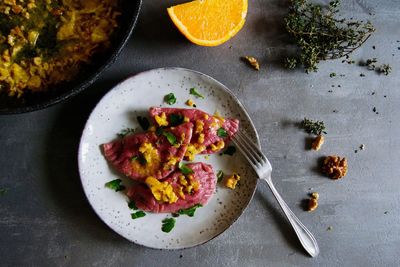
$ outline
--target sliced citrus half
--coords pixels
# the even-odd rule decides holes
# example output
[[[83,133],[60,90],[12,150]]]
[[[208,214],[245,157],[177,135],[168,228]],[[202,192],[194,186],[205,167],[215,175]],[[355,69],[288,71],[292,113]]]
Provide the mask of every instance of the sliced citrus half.
[[[198,45],[207,46],[217,46],[227,41],[239,32],[244,25],[248,7],[248,0],[196,0],[194,1],[174,6],[167,9],[169,15],[173,22],[183,35],[187,37],[192,42]]]

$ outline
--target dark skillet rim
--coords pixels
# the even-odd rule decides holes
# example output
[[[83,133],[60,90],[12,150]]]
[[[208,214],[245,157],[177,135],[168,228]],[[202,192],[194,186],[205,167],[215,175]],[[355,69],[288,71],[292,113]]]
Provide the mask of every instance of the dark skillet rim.
[[[112,65],[113,65],[126,45],[133,32],[134,29],[137,23],[142,3],[142,0],[135,0],[136,4],[132,19],[127,27],[125,32],[120,36],[124,36],[120,39],[122,40],[111,50],[113,51],[106,61],[98,67],[95,72],[80,83],[76,85],[70,90],[54,98],[47,100],[42,103],[30,105],[28,106],[9,109],[4,110],[0,110],[0,116],[3,115],[21,114],[41,110],[67,100],[80,93],[86,89],[95,82],[104,71]]]
[[[161,70],[165,71],[168,70],[174,70],[191,72],[206,78],[221,86],[221,89],[233,98],[242,110],[255,134],[256,143],[261,150],[261,145],[258,132],[245,106],[235,94],[225,85],[223,83],[207,74],[191,69],[180,67],[162,67],[160,68],[149,69],[135,74],[123,80],[109,90],[98,102],[91,112],[87,119],[82,131],[78,147],[78,153],[77,157],[78,165],[78,169],[80,180],[86,199],[94,212],[102,222],[114,232],[123,238],[136,245],[154,250],[177,251],[187,250],[193,248],[203,245],[215,239],[224,233],[235,224],[247,209],[253,199],[257,189],[259,178],[255,177],[256,183],[248,200],[243,206],[243,208],[240,212],[237,217],[232,220],[230,224],[214,236],[209,239],[199,243],[185,247],[175,248],[158,248],[145,245],[135,241],[121,234],[108,223],[104,220],[93,206],[83,183],[81,176],[80,158],[82,147],[82,137],[84,134],[93,112],[100,103],[116,88],[130,79],[156,71]]]

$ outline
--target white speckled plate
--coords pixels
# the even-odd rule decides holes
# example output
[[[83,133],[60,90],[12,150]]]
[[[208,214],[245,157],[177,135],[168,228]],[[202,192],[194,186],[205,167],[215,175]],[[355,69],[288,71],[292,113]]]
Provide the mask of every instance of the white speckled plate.
[[[225,231],[242,213],[250,201],[255,191],[257,182],[256,175],[238,151],[232,156],[214,154],[207,159],[204,155],[197,156],[196,161],[202,161],[212,165],[215,172],[222,170],[228,174],[236,171],[240,173],[242,178],[238,187],[234,190],[226,189],[221,185],[217,185],[217,191],[206,206],[198,209],[194,217],[182,216],[176,218],[176,226],[169,234],[161,231],[162,219],[172,216],[169,214],[154,214],[148,213],[145,217],[131,220],[131,211],[127,205],[128,200],[123,191],[116,192],[105,187],[105,183],[118,178],[122,179],[124,185],[128,186],[132,182],[122,175],[117,173],[108,165],[101,152],[100,145],[115,139],[118,132],[127,127],[136,129],[140,128],[136,119],[137,115],[146,116],[149,106],[167,106],[162,100],[166,94],[172,92],[176,95],[178,102],[172,107],[186,107],[184,103],[188,98],[194,98],[198,108],[212,114],[218,110],[222,116],[238,118],[241,124],[241,129],[245,129],[253,140],[259,143],[258,136],[249,116],[236,97],[223,85],[209,76],[195,71],[178,68],[164,68],[143,72],[122,82],[105,95],[95,108],[89,118],[83,132],[81,139],[78,158],[81,181],[86,195],[93,208],[100,218],[111,228],[119,234],[131,241],[151,248],[168,249],[177,249],[190,247],[204,243]],[[196,99],[188,93],[191,87],[196,87],[205,97],[205,99]]]

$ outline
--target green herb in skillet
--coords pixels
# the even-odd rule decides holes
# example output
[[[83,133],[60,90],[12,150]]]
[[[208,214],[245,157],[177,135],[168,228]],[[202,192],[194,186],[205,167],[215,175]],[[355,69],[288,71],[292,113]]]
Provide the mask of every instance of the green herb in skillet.
[[[0,191],[0,196],[1,196],[5,195],[8,191],[9,190],[5,188],[1,188]]]
[[[370,36],[375,30],[372,23],[342,18],[338,16],[340,0],[331,1],[327,6],[311,3],[307,0],[291,0],[290,3],[289,13],[285,19],[286,29],[301,52],[298,56],[286,59],[286,66],[293,69],[297,65],[302,65],[307,73],[318,70],[318,63],[322,60],[341,58],[349,54],[362,45]]]

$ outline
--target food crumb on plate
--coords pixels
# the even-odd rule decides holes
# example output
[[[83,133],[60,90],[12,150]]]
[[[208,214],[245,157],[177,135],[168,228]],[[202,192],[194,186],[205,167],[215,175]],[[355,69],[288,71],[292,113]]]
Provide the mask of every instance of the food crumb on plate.
[[[235,189],[237,184],[240,179],[241,178],[239,174],[235,173],[234,172],[231,176],[227,177],[225,181],[225,185],[226,187],[231,189]]]
[[[196,107],[196,106],[195,102],[191,99],[188,99],[185,103],[186,105],[192,107]]]

